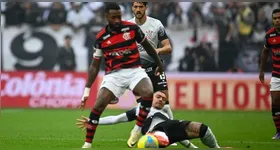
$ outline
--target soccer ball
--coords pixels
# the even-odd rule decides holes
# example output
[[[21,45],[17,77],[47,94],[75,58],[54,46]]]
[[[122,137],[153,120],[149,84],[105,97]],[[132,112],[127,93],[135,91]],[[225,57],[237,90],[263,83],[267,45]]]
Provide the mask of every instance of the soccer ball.
[[[154,136],[150,134],[147,134],[143,136],[138,140],[137,147],[140,148],[159,148],[159,144],[157,138]]]

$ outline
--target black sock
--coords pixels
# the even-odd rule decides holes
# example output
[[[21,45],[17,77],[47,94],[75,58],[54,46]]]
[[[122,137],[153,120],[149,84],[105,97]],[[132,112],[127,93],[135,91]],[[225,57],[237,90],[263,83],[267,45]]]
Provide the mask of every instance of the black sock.
[[[280,133],[280,108],[278,107],[272,106],[272,115],[275,126],[278,133]]]
[[[86,131],[86,139],[85,141],[89,143],[92,143],[95,133],[96,129],[97,128],[99,119],[102,113],[103,112],[100,112],[94,109],[92,109],[90,115],[89,119],[90,119],[87,126]]]
[[[138,116],[137,115],[136,124],[140,127],[142,127],[144,122],[147,117],[149,112],[150,112],[150,109],[152,105],[153,97],[149,98],[141,98],[141,103]]]

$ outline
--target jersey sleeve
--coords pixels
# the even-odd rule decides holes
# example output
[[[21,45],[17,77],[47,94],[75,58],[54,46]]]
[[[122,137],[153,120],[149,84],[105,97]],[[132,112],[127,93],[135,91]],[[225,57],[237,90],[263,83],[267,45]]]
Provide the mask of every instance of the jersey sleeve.
[[[104,56],[103,55],[102,49],[99,48],[101,47],[100,44],[97,42],[96,41],[94,45],[96,46],[94,48],[93,46],[94,53],[93,54],[93,58],[96,59],[100,59]]]
[[[146,38],[145,34],[143,32],[140,27],[139,28],[136,24],[135,29],[135,33],[136,31],[135,37],[136,41],[141,44]]]
[[[168,37],[166,33],[165,29],[162,23],[159,21],[158,26],[158,39],[160,42],[166,39],[168,39]]]

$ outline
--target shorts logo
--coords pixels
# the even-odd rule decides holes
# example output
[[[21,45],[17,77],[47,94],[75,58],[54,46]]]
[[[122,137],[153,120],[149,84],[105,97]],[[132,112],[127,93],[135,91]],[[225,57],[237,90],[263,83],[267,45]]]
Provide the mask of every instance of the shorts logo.
[[[108,38],[112,36],[109,34],[105,36],[104,35],[103,40],[109,39]]]
[[[276,34],[270,34],[270,37],[276,36]]]

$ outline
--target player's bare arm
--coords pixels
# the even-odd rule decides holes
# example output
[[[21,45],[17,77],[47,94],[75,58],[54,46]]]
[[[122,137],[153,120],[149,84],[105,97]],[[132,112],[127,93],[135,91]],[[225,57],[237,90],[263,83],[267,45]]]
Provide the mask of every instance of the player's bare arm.
[[[158,66],[156,70],[156,74],[159,75],[163,73],[164,69],[163,63],[161,61],[156,51],[151,45],[147,39],[145,39],[141,44],[149,55],[154,59]]]
[[[162,47],[157,49],[156,50],[159,55],[161,55],[170,54],[172,51],[172,47],[170,43],[170,40],[168,39],[164,39],[166,40],[161,41]]]
[[[86,85],[82,99],[80,107],[83,110],[84,109],[86,102],[89,96],[90,90],[90,89],[96,78],[98,74],[100,69],[101,59],[99,58],[95,59],[93,59],[89,67],[88,72],[88,76]]]
[[[261,57],[260,70],[259,75],[259,79],[263,84],[264,82],[264,67],[268,59],[269,49],[268,48],[264,46]]]
[[[101,59],[95,59],[91,62],[88,72],[88,77],[86,85],[86,87],[90,88],[95,80],[98,74],[100,69]]]

